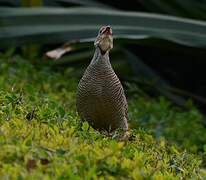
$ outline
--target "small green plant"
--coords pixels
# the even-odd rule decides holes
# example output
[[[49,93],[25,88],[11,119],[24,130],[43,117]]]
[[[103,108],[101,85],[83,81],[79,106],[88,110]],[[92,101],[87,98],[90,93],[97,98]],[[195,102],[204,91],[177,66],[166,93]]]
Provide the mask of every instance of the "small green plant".
[[[182,146],[182,149],[186,148],[188,150],[195,153],[198,151],[203,151],[203,147],[206,141],[206,130],[202,123],[202,116],[199,112],[194,106],[190,106],[190,110],[186,111],[178,107],[172,105],[170,102],[166,101],[164,97],[161,97],[157,99],[150,99],[145,102],[145,98],[139,97],[141,98],[133,98],[129,101],[130,105],[130,116],[132,120],[132,127],[142,127],[146,129],[152,133],[156,138],[162,137],[162,136],[166,137],[167,141],[171,143],[177,143]]]

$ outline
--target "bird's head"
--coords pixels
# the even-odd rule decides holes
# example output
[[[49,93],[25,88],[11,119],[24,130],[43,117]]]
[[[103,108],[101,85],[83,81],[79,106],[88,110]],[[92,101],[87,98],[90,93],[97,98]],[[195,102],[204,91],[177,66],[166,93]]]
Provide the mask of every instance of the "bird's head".
[[[95,47],[99,47],[101,51],[102,54],[104,54],[108,51],[113,48],[113,43],[112,30],[110,26],[104,26],[102,27],[101,27],[94,43]]]

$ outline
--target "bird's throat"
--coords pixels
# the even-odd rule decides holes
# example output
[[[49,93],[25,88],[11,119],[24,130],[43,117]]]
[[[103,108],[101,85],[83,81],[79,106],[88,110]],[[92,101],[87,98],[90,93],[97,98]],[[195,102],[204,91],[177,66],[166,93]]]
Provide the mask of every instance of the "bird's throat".
[[[92,64],[96,63],[96,62],[104,60],[105,61],[109,61],[109,51],[104,52],[100,51],[102,50],[98,47],[97,46],[92,60],[91,63]]]

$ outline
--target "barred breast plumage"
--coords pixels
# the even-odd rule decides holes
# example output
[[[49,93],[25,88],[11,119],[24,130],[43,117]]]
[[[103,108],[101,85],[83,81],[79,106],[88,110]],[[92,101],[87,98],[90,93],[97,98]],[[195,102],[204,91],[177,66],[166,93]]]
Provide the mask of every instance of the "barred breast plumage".
[[[119,128],[122,128],[123,130],[127,130],[128,126],[127,122],[129,118],[128,117],[128,108],[126,99],[123,88],[119,79],[115,73],[111,65],[109,58],[109,51],[102,52],[101,47],[96,47],[95,53],[93,58],[91,62],[87,68],[82,78],[79,83],[77,91],[77,95],[76,100],[77,110],[82,120],[86,120],[92,126],[97,129],[112,130]]]

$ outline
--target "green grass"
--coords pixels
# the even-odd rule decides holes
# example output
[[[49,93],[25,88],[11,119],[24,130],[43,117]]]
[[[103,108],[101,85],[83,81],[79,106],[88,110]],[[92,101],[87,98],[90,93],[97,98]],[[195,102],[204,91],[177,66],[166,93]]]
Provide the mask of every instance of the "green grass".
[[[190,107],[190,111],[185,111],[179,108],[173,106],[163,98],[157,99],[152,99],[140,93],[128,97],[130,116],[131,121],[130,126],[131,137],[129,141],[123,142],[116,141],[116,132],[111,134],[103,133],[102,134],[89,127],[87,123],[80,123],[79,118],[76,112],[75,101],[75,94],[77,83],[77,79],[69,77],[69,71],[61,72],[56,72],[52,71],[50,66],[40,65],[35,61],[35,65],[18,56],[10,57],[1,56],[0,61],[0,179],[56,179],[60,180],[67,179],[147,179],[206,179],[206,174],[204,168],[204,161],[206,149],[205,140],[205,130],[200,123],[201,119],[201,115],[194,107]]]

